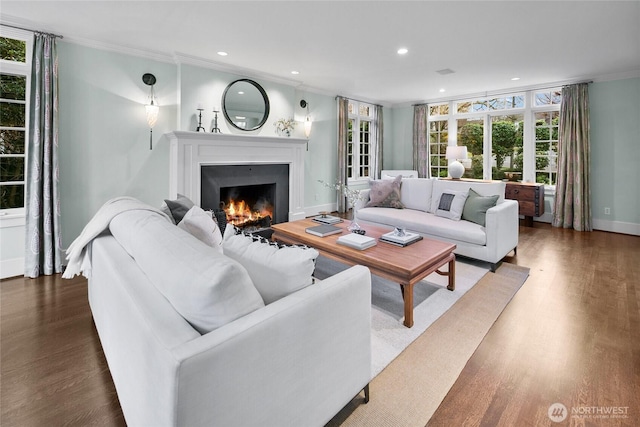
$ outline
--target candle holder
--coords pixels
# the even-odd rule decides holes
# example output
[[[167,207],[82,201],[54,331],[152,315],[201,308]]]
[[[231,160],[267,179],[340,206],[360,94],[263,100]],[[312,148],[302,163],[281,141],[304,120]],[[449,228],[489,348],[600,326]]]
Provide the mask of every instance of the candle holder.
[[[218,115],[219,111],[215,110],[213,110],[214,114],[215,114],[214,119],[214,126],[211,131],[213,133],[221,133],[220,129],[218,127]]]
[[[202,114],[203,108],[198,108],[197,110],[199,111],[198,120],[198,125],[196,129],[196,132],[206,132],[206,130],[202,125]]]

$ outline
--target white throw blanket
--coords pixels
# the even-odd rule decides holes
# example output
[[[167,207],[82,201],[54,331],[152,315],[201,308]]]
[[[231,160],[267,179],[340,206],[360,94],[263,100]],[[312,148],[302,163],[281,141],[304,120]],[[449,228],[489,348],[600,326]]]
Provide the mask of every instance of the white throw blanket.
[[[67,279],[71,279],[76,275],[82,273],[85,277],[90,278],[91,274],[91,243],[93,239],[103,232],[107,228],[114,217],[123,212],[133,210],[149,210],[159,214],[170,220],[165,213],[132,197],[123,196],[109,200],[98,210],[94,216],[84,228],[78,237],[74,240],[66,251],[68,263],[62,277]]]

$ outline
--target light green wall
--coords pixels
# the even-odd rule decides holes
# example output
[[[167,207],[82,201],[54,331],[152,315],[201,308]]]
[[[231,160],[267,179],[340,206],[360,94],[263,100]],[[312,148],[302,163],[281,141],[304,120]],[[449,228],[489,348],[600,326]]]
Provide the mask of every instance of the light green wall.
[[[203,103],[203,125],[210,131],[213,119],[213,106],[220,107],[222,95],[227,84],[244,76],[221,72],[189,65],[170,64],[61,42],[59,46],[60,131],[60,170],[63,247],[67,247],[80,232],[102,204],[111,198],[123,195],[135,197],[153,206],[159,206],[169,195],[169,162],[168,139],[162,135],[174,130],[195,130],[197,106]],[[299,92],[292,86],[254,79],[265,88],[270,100],[271,112],[265,126],[251,134],[275,136],[274,122],[278,119],[292,117],[301,121],[306,113],[298,104],[302,97],[308,101],[314,122],[308,151],[305,158],[305,206],[324,208],[334,201],[329,192],[317,187],[317,179],[332,181],[336,167],[335,144],[336,137],[335,100],[329,96]],[[144,105],[147,101],[149,89],[140,79],[145,72],[153,73],[157,79],[155,90],[160,108],[159,118],[153,133],[153,150],[149,150],[149,130],[147,126]],[[247,134],[227,126],[223,115],[219,114],[218,123],[223,133]],[[293,136],[303,137],[303,128],[298,126]]]
[[[176,128],[177,93],[175,65],[103,51],[62,42],[58,44],[59,62],[59,106],[60,116],[59,129],[60,183],[63,247],[67,247],[103,203],[116,196],[129,195],[156,206],[168,194],[168,146],[161,136]],[[160,107],[159,119],[153,131],[154,149],[149,151],[149,129],[146,123],[145,105],[150,89],[143,83],[141,77],[146,72],[152,72],[157,78],[155,89]]]
[[[186,65],[176,65],[60,42],[59,46],[60,128],[60,168],[63,247],[67,247],[104,202],[116,196],[130,195],[157,207],[168,194],[168,142],[162,134],[175,130],[195,130],[196,107],[200,103],[206,107],[203,124],[210,130],[213,114],[209,111],[220,104],[225,85],[242,76]],[[591,85],[592,153],[592,191],[594,218],[638,224],[640,208],[637,191],[631,191],[638,179],[640,120],[640,78],[595,84]],[[274,135],[273,122],[283,116],[302,120],[307,112],[298,106],[300,99],[307,99],[314,123],[305,162],[305,206],[311,211],[324,208],[335,202],[335,193],[319,184],[317,180],[333,181],[336,169],[336,103],[334,97],[299,91],[291,86],[258,80],[265,88],[270,98],[272,111],[264,127],[254,134]],[[384,169],[411,169],[413,107],[384,108]],[[154,129],[154,150],[148,150],[149,136],[143,104],[147,101],[148,89],[140,79],[146,71],[157,76],[156,92],[161,109],[159,119]],[[219,125],[224,133],[240,133],[227,127],[224,118],[219,114]],[[611,208],[612,215],[605,217],[602,213],[605,206]],[[294,135],[303,136],[300,125]]]
[[[592,210],[594,221],[599,220],[636,224],[640,224],[640,191],[637,187],[640,183],[640,78],[594,83],[590,87],[591,148],[592,152],[591,172],[592,200]],[[611,215],[604,215],[604,207],[610,207]]]
[[[390,110],[391,114],[389,114],[390,120],[388,123],[385,119],[385,129],[389,128],[391,133],[389,137],[385,136],[384,156],[385,154],[384,169],[413,169],[413,155],[412,151],[413,137],[413,107],[402,107],[396,108]]]

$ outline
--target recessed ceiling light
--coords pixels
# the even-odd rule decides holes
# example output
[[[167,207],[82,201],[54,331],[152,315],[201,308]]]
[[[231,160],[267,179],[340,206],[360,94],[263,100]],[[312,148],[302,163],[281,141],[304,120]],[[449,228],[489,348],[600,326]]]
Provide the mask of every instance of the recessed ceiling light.
[[[218,51],[217,54],[221,56],[226,56],[229,54],[226,52],[222,51]]]
[[[438,92],[442,93],[446,91],[444,88],[442,88],[438,90],[440,91]]]
[[[300,72],[293,70],[295,71],[291,71],[291,74],[296,75],[300,74],[298,73]]]
[[[408,53],[408,49],[406,48],[401,48],[397,50],[397,53],[401,55],[405,55],[404,54]]]
[[[513,81],[516,81],[521,79],[518,77],[514,77],[510,79]]]

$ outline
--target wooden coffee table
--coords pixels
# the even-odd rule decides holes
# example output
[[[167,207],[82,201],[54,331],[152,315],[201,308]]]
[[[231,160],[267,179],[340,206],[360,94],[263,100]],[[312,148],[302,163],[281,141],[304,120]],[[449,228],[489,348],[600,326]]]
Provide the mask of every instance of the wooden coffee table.
[[[363,265],[368,267],[372,273],[400,284],[404,302],[404,325],[409,328],[413,326],[413,286],[425,277],[434,272],[448,277],[448,289],[453,291],[455,287],[455,256],[453,252],[457,245],[425,238],[406,247],[401,247],[381,242],[375,246],[364,250],[358,250],[336,243],[339,236],[349,232],[347,228],[348,220],[334,225],[344,229],[343,233],[322,237],[318,237],[305,232],[305,228],[319,225],[310,219],[289,222],[272,225],[274,231],[272,239],[287,244],[304,244],[315,248],[326,257],[348,265]],[[392,230],[388,228],[365,225],[366,235],[377,239],[382,235]],[[438,270],[446,264],[450,265],[447,272]]]

